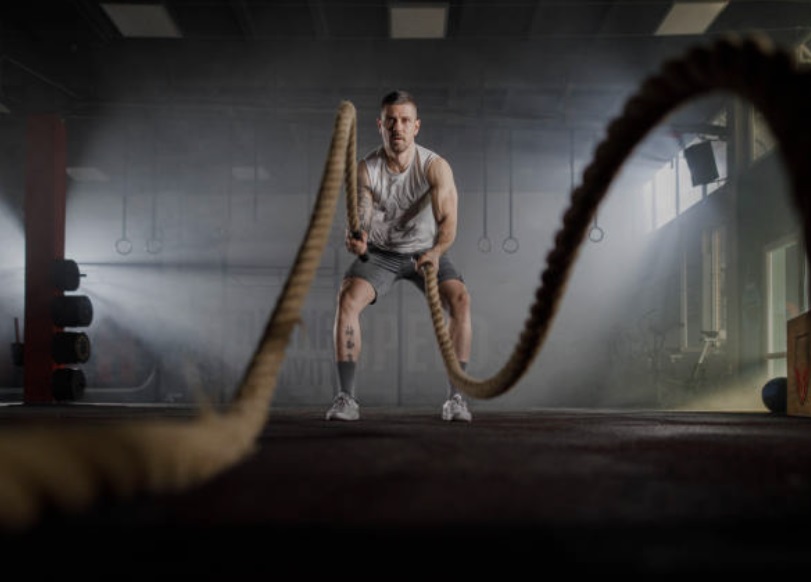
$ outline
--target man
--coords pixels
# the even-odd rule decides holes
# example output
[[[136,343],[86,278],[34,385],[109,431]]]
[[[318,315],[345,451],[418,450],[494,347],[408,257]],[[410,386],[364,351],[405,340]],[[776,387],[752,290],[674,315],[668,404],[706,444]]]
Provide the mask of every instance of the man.
[[[356,259],[346,271],[338,297],[334,329],[334,343],[339,390],[325,418],[351,421],[359,419],[359,407],[355,397],[355,374],[361,351],[360,313],[386,294],[395,282],[401,279],[410,280],[424,292],[423,266],[431,264],[437,272],[440,296],[448,317],[449,330],[460,365],[464,369],[469,359],[472,335],[468,292],[460,274],[446,255],[456,236],[457,220],[457,192],[451,168],[447,161],[435,153],[415,143],[420,127],[415,99],[406,91],[394,91],[383,97],[377,124],[383,143],[358,163],[358,208],[362,230],[358,239],[347,231],[346,246],[349,251],[369,260]],[[472,417],[462,396],[449,381],[447,399],[442,408],[441,418],[450,421],[470,421]]]

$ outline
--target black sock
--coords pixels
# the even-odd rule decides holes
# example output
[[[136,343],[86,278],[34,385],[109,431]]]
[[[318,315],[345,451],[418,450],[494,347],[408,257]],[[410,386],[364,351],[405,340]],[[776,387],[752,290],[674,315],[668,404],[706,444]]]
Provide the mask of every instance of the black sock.
[[[453,385],[449,380],[448,387],[448,399],[459,393],[459,392]],[[462,370],[464,371],[466,370],[467,362],[460,361],[459,364]]]
[[[354,398],[355,390],[355,378],[356,362],[352,361],[342,361],[337,362],[337,366],[339,385],[339,390]]]

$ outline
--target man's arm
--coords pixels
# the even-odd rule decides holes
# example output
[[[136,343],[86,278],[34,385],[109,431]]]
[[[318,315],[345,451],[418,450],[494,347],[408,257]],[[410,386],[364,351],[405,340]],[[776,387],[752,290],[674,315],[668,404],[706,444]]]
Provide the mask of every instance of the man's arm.
[[[362,257],[366,255],[367,251],[367,247],[368,233],[371,226],[372,208],[372,196],[368,174],[365,163],[363,160],[358,163],[357,176],[358,208],[358,215],[361,229],[359,233],[355,233],[347,231],[346,238],[347,251]]]
[[[418,259],[417,264],[418,269],[430,261],[437,269],[439,259],[452,245],[456,237],[457,227],[458,194],[455,184],[452,170],[448,162],[442,158],[438,158],[429,166],[427,174],[428,181],[432,188],[431,192],[433,212],[437,223],[437,231],[433,247]]]

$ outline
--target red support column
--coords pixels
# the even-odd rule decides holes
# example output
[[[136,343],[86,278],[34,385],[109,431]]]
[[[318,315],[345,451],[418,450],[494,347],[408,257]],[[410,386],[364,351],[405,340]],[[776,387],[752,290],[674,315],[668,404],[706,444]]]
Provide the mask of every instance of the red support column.
[[[64,259],[66,201],[66,131],[62,119],[55,115],[35,115],[28,118],[26,141],[25,239],[26,243],[25,278],[24,381],[24,403],[44,403],[54,401],[50,379],[55,368],[51,353],[53,336],[59,329],[53,324],[50,310],[53,299],[63,293],[52,283],[51,270],[55,260]]]

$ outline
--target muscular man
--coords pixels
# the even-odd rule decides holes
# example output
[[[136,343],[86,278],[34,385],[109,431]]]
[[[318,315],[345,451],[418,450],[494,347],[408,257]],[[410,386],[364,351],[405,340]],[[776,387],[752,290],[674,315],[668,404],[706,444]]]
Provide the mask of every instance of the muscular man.
[[[451,168],[447,160],[414,142],[421,126],[414,97],[404,91],[394,91],[383,97],[377,124],[383,143],[358,163],[358,204],[362,231],[358,239],[347,231],[346,246],[354,254],[369,257],[366,262],[357,257],[346,271],[338,297],[334,329],[334,345],[339,384],[338,393],[326,415],[326,419],[355,420],[359,419],[359,407],[355,397],[355,373],[361,350],[360,313],[385,295],[396,281],[407,278],[425,293],[422,268],[429,263],[437,270],[440,296],[448,317],[449,330],[460,365],[464,369],[469,359],[472,334],[468,291],[461,276],[446,254],[455,239],[457,224],[457,192]],[[442,407],[441,418],[450,421],[471,421],[471,416],[466,403],[456,388],[449,381],[446,401]]]

